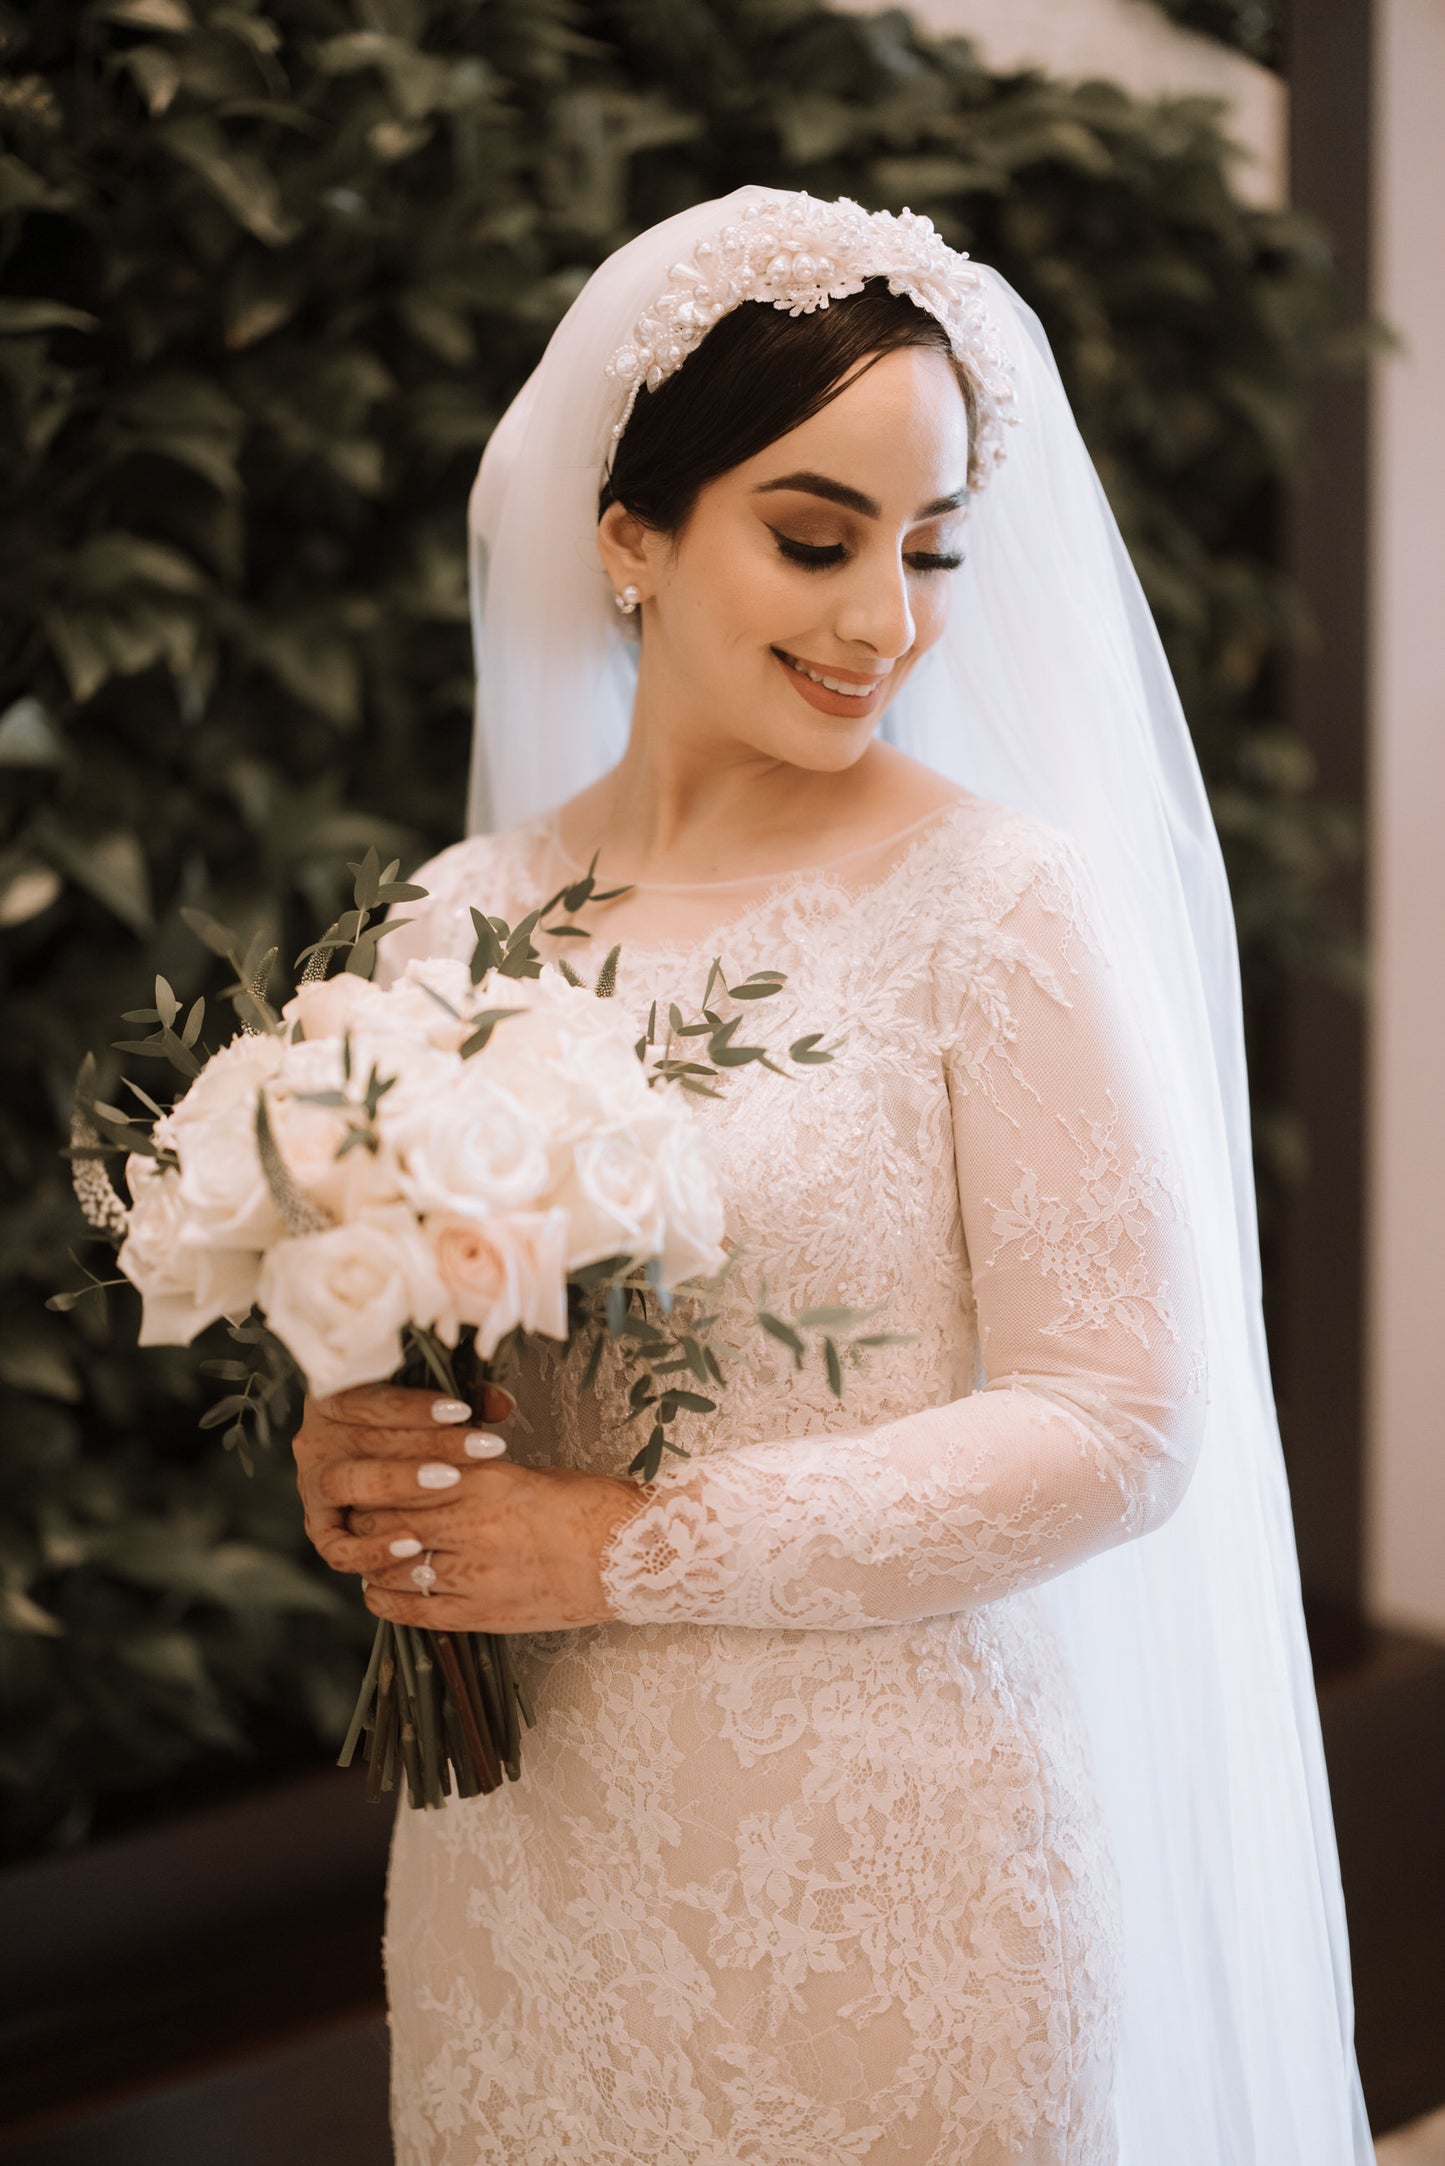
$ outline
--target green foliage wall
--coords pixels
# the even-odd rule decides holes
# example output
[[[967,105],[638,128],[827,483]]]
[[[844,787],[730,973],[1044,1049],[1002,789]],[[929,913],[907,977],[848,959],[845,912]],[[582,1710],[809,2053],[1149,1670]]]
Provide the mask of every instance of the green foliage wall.
[[[1282,64],[1283,28],[1283,7],[1278,0],[1155,0],[1155,4],[1183,27],[1213,38],[1274,69]]]
[[[1311,794],[1307,753],[1272,717],[1270,677],[1296,609],[1269,556],[1272,487],[1294,453],[1302,386],[1333,320],[1326,250],[1299,221],[1239,206],[1214,110],[1194,100],[1147,107],[1108,87],[988,76],[964,43],[926,44],[898,13],[854,20],[800,0],[32,0],[0,8],[0,455],[6,512],[0,539],[0,912],[4,949],[0,1378],[6,1508],[0,1540],[0,1756],[11,1848],[80,1835],[100,1802],[243,1746],[281,1751],[335,1733],[364,1615],[305,1554],[288,1467],[279,1456],[249,1483],[193,1425],[205,1395],[190,1355],[136,1355],[129,1293],[57,1317],[44,1307],[81,1232],[58,1151],[76,1065],[163,971],[183,997],[204,989],[211,964],[178,915],[192,901],[237,924],[269,923],[291,955],[336,906],[338,864],[370,841],[412,860],[459,829],[470,694],[464,587],[464,495],[489,431],[593,265],[630,233],[688,202],[754,180],[930,212],[948,239],[997,264],[1040,310],[1168,641],[1228,841],[1252,981],[1337,954],[1318,934],[1318,888],[1347,831]]]

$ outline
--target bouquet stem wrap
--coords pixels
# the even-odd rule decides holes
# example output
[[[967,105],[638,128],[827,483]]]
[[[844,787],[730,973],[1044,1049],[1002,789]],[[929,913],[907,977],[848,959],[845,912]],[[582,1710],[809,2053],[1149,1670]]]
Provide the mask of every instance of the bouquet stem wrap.
[[[404,1775],[408,1804],[414,1808],[441,1808],[452,1793],[465,1798],[487,1794],[520,1777],[521,1724],[532,1727],[535,1717],[511,1658],[507,1636],[495,1633],[436,1631],[381,1620],[337,1764],[350,1767],[360,1745],[367,1770],[367,1797],[378,1803]],[[461,1396],[456,1375],[437,1347],[427,1347],[427,1366],[453,1397]],[[477,1385],[486,1380],[485,1364],[475,1363]]]

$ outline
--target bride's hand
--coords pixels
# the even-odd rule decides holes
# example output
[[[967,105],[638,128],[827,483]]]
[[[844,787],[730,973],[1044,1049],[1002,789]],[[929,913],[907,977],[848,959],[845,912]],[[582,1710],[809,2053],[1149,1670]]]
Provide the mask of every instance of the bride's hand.
[[[501,1440],[456,1424],[455,1405],[432,1392],[389,1386],[361,1387],[328,1400],[308,1401],[295,1447],[308,1536],[335,1570],[364,1575],[368,1608],[393,1621],[436,1629],[511,1632],[551,1630],[609,1621],[613,1615],[602,1589],[599,1559],[614,1528],[646,1501],[634,1482],[568,1469],[533,1469],[473,1454],[494,1451]],[[480,1421],[504,1421],[516,1402],[499,1386],[485,1385],[477,1411]],[[420,1591],[410,1575],[425,1558],[436,1576],[429,1592]]]

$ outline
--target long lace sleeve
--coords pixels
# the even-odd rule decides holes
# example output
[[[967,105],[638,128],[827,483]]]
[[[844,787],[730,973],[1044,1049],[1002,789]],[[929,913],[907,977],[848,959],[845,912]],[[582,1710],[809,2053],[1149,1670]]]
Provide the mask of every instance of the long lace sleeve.
[[[949,1097],[959,1205],[977,1304],[984,1388],[862,1432],[749,1443],[664,1471],[645,1502],[615,1533],[603,1558],[603,1586],[619,1620],[839,1628],[958,1611],[1054,1576],[1099,1551],[1155,1529],[1181,1501],[1196,1458],[1204,1421],[1204,1347],[1192,1237],[1171,1169],[1148,1063],[1096,928],[1087,874],[1071,845],[1054,831],[1016,879],[977,883],[940,940],[931,994]]]

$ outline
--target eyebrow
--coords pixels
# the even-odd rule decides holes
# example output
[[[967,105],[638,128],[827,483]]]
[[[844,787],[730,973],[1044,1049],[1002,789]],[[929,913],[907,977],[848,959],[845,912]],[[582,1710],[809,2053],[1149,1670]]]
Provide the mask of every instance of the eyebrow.
[[[848,485],[810,471],[799,471],[760,485],[753,492],[759,494],[788,490],[813,495],[874,520],[881,516],[881,507],[877,501]],[[922,507],[916,515],[917,521],[939,516],[960,508],[967,500],[969,491],[965,487],[952,494],[937,499]]]

